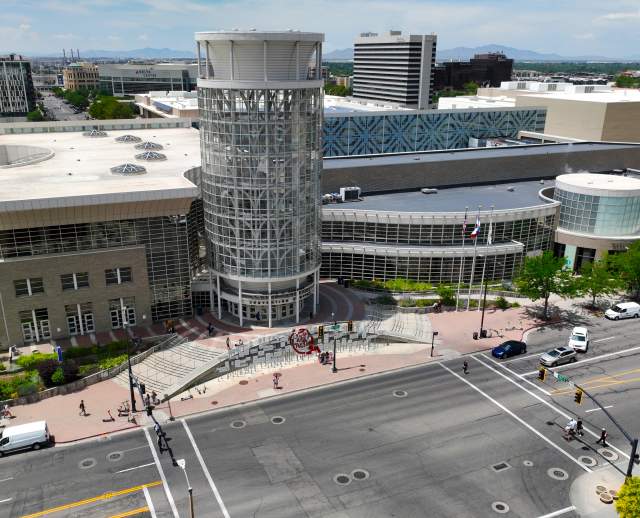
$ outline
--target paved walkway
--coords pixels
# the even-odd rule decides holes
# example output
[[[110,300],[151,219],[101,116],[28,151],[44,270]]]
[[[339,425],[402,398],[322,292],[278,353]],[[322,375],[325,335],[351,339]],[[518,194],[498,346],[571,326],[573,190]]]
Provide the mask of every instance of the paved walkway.
[[[622,462],[616,465],[611,465],[580,476],[574,480],[571,486],[569,494],[571,503],[575,508],[576,512],[583,518],[616,518],[618,514],[615,509],[615,503],[603,503],[596,491],[597,486],[603,486],[609,490],[618,491],[624,482],[624,474],[627,468],[627,462]]]

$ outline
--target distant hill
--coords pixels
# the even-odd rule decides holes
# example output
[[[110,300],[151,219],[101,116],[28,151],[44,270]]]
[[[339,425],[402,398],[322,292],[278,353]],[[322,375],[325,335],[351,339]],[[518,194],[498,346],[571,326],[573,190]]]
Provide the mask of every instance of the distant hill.
[[[458,47],[450,49],[437,49],[437,60],[440,62],[452,60],[457,60],[466,61],[473,57],[476,53],[498,52],[502,52],[508,57],[518,61],[560,62],[565,61],[628,61],[637,60],[639,56],[631,56],[627,58],[616,58],[594,55],[572,56],[564,56],[553,53],[541,53],[534,51],[523,49],[519,49],[497,44],[489,44],[476,47]],[[323,61],[352,61],[353,57],[353,48],[347,48],[345,49],[339,49],[323,54]]]
[[[97,58],[120,59],[175,59],[186,58],[188,59],[195,58],[195,52],[171,49],[167,48],[146,48],[127,50],[80,50],[80,58]],[[61,57],[61,52],[56,53],[34,54],[39,57]]]

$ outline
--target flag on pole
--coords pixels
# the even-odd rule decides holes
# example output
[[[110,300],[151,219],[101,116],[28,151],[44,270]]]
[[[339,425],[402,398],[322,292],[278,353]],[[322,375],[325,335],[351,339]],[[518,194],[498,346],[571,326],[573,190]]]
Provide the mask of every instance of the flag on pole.
[[[463,222],[462,233],[462,237],[464,238],[466,234],[467,224],[467,210],[465,210],[464,218]]]
[[[480,230],[480,220],[478,215],[476,218],[475,228],[474,226],[474,228],[470,235],[471,238],[473,239],[477,238],[478,235]]]
[[[487,238],[487,245],[491,245],[492,243],[492,221],[490,221],[489,224],[489,226]]]

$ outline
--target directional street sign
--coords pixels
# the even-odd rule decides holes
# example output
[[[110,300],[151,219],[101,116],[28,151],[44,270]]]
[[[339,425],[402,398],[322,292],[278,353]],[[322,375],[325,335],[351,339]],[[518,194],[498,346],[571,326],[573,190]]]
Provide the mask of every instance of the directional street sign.
[[[569,378],[554,371],[553,374],[554,377],[557,381],[562,382],[569,382]]]

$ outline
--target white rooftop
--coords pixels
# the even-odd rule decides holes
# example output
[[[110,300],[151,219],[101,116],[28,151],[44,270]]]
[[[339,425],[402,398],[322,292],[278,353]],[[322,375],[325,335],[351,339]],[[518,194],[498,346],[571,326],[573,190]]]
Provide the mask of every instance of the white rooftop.
[[[475,96],[439,97],[438,101],[438,109],[460,109],[483,108],[494,108],[515,107],[515,99],[503,96],[499,97],[490,97],[473,95]]]
[[[634,177],[605,174],[585,173],[560,174],[556,179],[556,187],[563,189],[568,189],[574,192],[579,192],[591,194],[598,190],[600,195],[621,196],[640,195],[640,180]]]
[[[62,132],[0,135],[0,177],[2,184],[0,191],[0,212],[16,210],[35,209],[195,197],[198,189],[183,176],[187,170],[200,165],[200,146],[199,133],[194,128],[177,128],[106,130],[107,136],[99,137],[84,136],[82,132]],[[139,142],[116,142],[116,136],[133,135],[140,138],[141,142],[150,141],[161,145],[162,149],[154,150],[167,158],[159,161],[146,161],[135,158],[146,150],[133,147]],[[144,167],[145,173],[126,176],[112,172],[111,168],[128,163]]]
[[[375,100],[359,99],[348,97],[325,95],[324,100],[324,112],[327,114],[336,113],[359,112],[401,111],[411,111],[411,109],[395,103]]]

